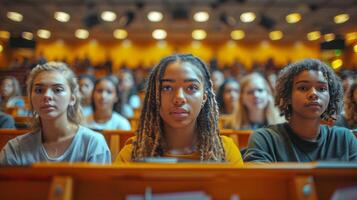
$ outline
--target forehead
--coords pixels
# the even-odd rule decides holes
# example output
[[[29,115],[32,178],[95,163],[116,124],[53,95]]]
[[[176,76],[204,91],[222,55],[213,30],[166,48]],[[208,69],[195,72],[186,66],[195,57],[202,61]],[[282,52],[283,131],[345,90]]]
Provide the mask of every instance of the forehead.
[[[100,81],[99,81],[96,87],[97,88],[106,88],[113,89],[114,91],[115,87],[115,86],[111,81],[104,79]]]
[[[258,76],[254,77],[248,81],[245,88],[263,88],[267,87],[264,85],[266,84],[262,77]]]
[[[66,79],[62,73],[55,71],[42,71],[44,72],[40,72],[35,78],[33,82],[33,84],[42,84],[46,85],[59,84],[67,85],[68,83]]]
[[[167,66],[167,67],[164,73],[163,78],[165,79],[180,80],[191,79],[195,79],[202,80],[203,78],[201,71],[198,68],[198,67],[189,62],[185,62],[178,61],[171,63]]]
[[[12,80],[8,78],[4,79],[3,79],[2,83],[5,84],[12,84]]]
[[[296,76],[294,78],[294,85],[295,83],[304,82],[327,82],[326,78],[325,77],[321,71],[311,70],[305,70],[301,72]]]
[[[239,88],[239,86],[237,82],[232,82],[234,81],[230,82],[225,85],[225,89],[230,88]]]

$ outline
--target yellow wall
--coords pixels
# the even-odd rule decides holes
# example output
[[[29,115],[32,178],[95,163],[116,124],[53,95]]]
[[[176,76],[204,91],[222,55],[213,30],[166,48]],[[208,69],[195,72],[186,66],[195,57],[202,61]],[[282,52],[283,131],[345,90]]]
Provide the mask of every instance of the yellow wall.
[[[320,58],[319,43],[290,43],[275,41],[266,41],[257,43],[251,42],[229,42],[218,44],[214,43],[202,42],[171,43],[167,42],[162,43],[154,41],[146,42],[130,42],[117,40],[113,42],[97,41],[37,41],[37,47],[33,53],[34,57],[42,52],[48,60],[60,60],[65,59],[70,63],[77,57],[82,59],[89,56],[94,65],[102,62],[107,58],[112,58],[115,69],[124,64],[133,67],[139,65],[148,66],[152,66],[158,62],[162,57],[175,53],[191,53],[201,58],[206,61],[213,57],[217,57],[220,64],[230,64],[237,60],[241,62],[246,66],[250,67],[253,61],[263,62],[272,57],[278,65],[284,65],[290,61],[295,61],[307,57]],[[0,55],[0,64],[2,67],[7,66],[11,59],[19,55],[18,53],[12,51],[6,50],[6,46],[4,50]]]

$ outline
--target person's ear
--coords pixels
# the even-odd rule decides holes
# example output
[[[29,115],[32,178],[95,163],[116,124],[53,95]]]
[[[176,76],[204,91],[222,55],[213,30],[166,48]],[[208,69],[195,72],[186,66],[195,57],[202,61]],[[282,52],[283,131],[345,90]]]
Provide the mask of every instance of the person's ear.
[[[203,95],[203,100],[202,104],[204,105],[206,102],[208,98],[208,94],[206,90]]]
[[[76,96],[75,95],[71,95],[71,98],[69,104],[70,106],[74,106],[77,100]]]

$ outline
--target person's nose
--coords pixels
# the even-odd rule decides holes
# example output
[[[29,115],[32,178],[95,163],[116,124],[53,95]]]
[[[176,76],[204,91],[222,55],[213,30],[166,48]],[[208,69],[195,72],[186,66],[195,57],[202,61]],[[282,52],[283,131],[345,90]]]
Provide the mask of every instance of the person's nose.
[[[46,89],[44,93],[44,100],[49,101],[47,100],[52,100],[53,98],[53,91],[50,89]]]
[[[318,98],[317,91],[313,86],[309,91],[308,94],[308,99],[312,100],[316,100]]]
[[[184,88],[179,88],[176,92],[174,98],[174,103],[177,107],[178,106],[182,105],[187,102],[186,101],[185,95],[183,89]]]

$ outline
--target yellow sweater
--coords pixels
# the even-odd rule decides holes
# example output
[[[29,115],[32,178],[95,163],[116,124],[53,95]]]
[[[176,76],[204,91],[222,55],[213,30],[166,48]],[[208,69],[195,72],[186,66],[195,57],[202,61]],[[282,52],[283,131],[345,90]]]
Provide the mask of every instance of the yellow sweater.
[[[220,136],[225,150],[226,156],[226,161],[232,164],[236,164],[239,165],[243,164],[241,153],[232,139],[226,136]],[[131,158],[132,150],[133,146],[132,143],[135,139],[135,137],[131,137],[126,143],[126,144],[119,153],[117,157],[115,162],[118,163],[124,163],[131,162]],[[183,159],[196,160],[200,160],[200,153],[197,151],[191,154],[179,155],[173,155],[165,153],[162,157],[173,157]]]

